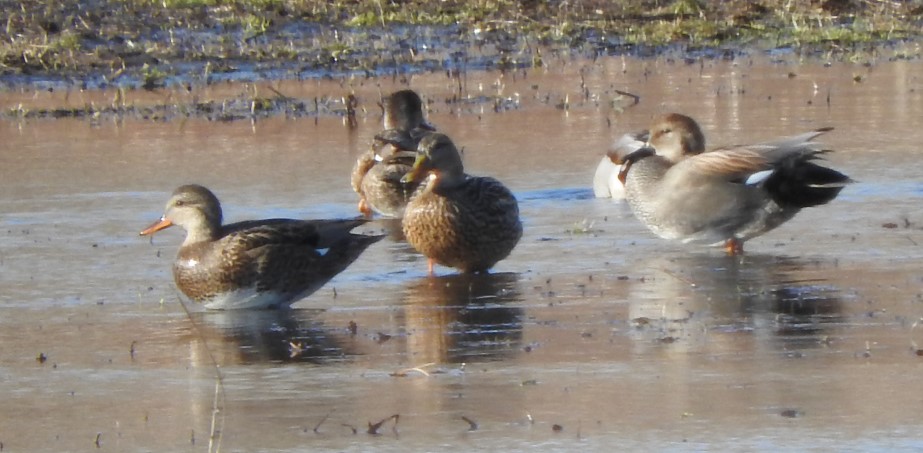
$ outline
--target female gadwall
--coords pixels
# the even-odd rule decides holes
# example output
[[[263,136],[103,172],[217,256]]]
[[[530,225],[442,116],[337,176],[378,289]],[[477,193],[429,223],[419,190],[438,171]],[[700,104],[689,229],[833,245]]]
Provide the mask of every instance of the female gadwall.
[[[401,179],[411,168],[415,158],[417,145],[424,132],[433,130],[432,126],[425,122],[422,109],[422,100],[416,92],[408,89],[395,92],[384,98],[382,105],[384,111],[383,120],[384,130],[376,135],[372,147],[358,158],[351,175],[352,188],[358,193],[360,198],[358,210],[367,217],[371,217],[373,211],[385,216],[400,218],[403,214],[403,210],[418,184],[402,184]]]
[[[625,199],[624,186],[618,178],[623,158],[629,154],[644,147],[648,139],[648,130],[637,133],[626,133],[612,144],[600,161],[594,174],[593,187],[595,198],[609,198],[620,200]]]
[[[186,238],[180,247],[173,265],[173,273],[177,287],[193,301],[204,303],[206,308],[215,309],[273,308],[285,307],[317,290],[356,259],[369,246],[384,237],[353,234],[349,232],[366,220],[314,220],[274,219],[246,221],[222,226],[221,205],[213,193],[201,185],[184,185],[175,190],[167,204],[162,218],[139,234],[149,235],[176,224],[186,230]]]
[[[845,174],[813,163],[826,151],[810,140],[832,129],[826,128],[771,142],[722,148],[703,153],[704,137],[698,125],[691,117],[673,113],[659,120],[650,129],[650,146],[636,151],[625,157],[619,178],[625,185],[627,199],[635,215],[658,236],[683,242],[725,246],[729,254],[741,253],[746,240],[769,231],[790,219],[803,208],[826,204],[835,198],[850,180]]]
[[[458,151],[452,141],[445,134],[429,133],[420,141],[417,158],[412,169],[402,180],[409,182],[425,180],[425,185],[408,203],[402,223],[403,230],[408,242],[418,251],[428,258],[429,272],[432,276],[434,263],[456,268],[466,273],[485,272],[496,263],[508,256],[521,237],[522,231],[517,200],[503,184],[491,177],[477,177],[466,175]]]

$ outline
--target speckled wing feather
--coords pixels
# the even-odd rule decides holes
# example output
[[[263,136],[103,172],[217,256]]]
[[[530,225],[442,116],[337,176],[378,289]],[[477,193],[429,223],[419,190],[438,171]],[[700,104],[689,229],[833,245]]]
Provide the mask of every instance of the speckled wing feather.
[[[350,263],[351,259],[343,264],[334,262],[330,253],[321,254],[319,248],[334,248],[349,241],[353,237],[362,238],[366,236],[350,234],[350,230],[365,222],[361,220],[327,220],[307,221],[288,219],[269,219],[236,223],[223,226],[223,236],[209,246],[205,243],[201,250],[194,245],[182,251],[175,266],[175,277],[179,286],[183,288],[192,299],[200,301],[241,288],[253,287],[257,292],[273,290],[284,296],[303,293],[317,288]],[[187,257],[194,257],[201,262],[189,265]],[[369,236],[374,241],[379,237]]]
[[[362,182],[368,172],[376,163],[376,150],[370,149],[358,157],[351,173],[351,186],[355,192],[361,194],[362,187],[361,189]]]
[[[468,205],[471,210],[472,218],[482,226],[487,226],[492,223],[503,224],[510,224],[519,223],[519,214],[518,203],[514,195],[499,181],[490,177],[473,177],[469,176],[463,185],[456,190],[463,192],[463,195],[456,198]]]
[[[432,257],[442,264],[459,268],[467,272],[485,271],[501,260],[508,256],[522,235],[522,227],[519,217],[518,203],[513,195],[501,182],[489,177],[468,177],[461,185],[444,191],[438,189],[422,195],[421,201],[429,198],[429,208],[421,208],[422,216],[431,218],[418,227],[431,229],[428,239],[422,244],[415,244],[425,254]]]

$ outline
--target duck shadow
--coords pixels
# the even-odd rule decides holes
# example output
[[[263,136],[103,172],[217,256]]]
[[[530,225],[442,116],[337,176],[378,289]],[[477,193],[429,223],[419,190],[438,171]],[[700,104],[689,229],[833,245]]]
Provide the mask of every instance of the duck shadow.
[[[330,329],[317,319],[322,310],[283,309],[279,310],[244,310],[208,311],[191,314],[193,321],[200,326],[199,332],[208,340],[212,353],[220,364],[248,364],[274,362],[283,363],[299,362],[319,364],[342,359],[353,354],[344,345],[348,332],[338,332]]]
[[[721,255],[696,254],[676,257],[652,259],[641,265],[651,277],[632,287],[629,297],[629,320],[639,338],[671,343],[682,340],[713,338],[716,333],[737,334],[751,332],[770,332],[771,347],[783,349],[819,347],[832,327],[845,322],[840,290],[827,282],[823,271],[834,263],[795,257],[764,255],[726,256]]]
[[[406,352],[417,362],[456,363],[503,359],[519,352],[522,339],[522,325],[523,309],[516,304],[522,301],[522,293],[519,287],[519,275],[514,273],[496,273],[492,274],[455,274],[437,277],[425,277],[412,282],[408,285],[401,303],[401,313],[406,330]]]

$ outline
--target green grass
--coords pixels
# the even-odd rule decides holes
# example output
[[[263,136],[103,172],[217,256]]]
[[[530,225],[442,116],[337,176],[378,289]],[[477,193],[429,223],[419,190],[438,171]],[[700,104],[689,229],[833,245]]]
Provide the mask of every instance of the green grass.
[[[369,57],[363,42],[350,42],[331,32],[308,48],[300,44],[289,45],[273,39],[278,30],[294,22],[325,24],[332,30],[348,29],[381,33],[381,28],[401,24],[458,27],[462,37],[477,33],[481,38],[497,31],[498,36],[518,38],[521,43],[538,43],[552,51],[581,51],[589,36],[607,36],[613,42],[649,47],[684,44],[700,47],[719,46],[787,47],[828,52],[845,52],[840,58],[852,59],[844,49],[864,48],[890,39],[920,38],[923,33],[923,0],[890,1],[876,0],[757,0],[453,0],[103,0],[88,2],[81,0],[21,0],[0,12],[0,72],[33,71],[87,71],[101,67],[143,73],[142,64],[148,60],[175,61],[184,58],[214,61],[236,58],[331,61],[371,70],[378,57]],[[180,36],[184,30],[225,30],[229,32],[204,45],[182,48],[170,44],[144,42],[145,37],[161,32]],[[500,67],[518,58],[528,58],[535,67],[544,63],[532,44],[530,55],[496,55]],[[139,51],[149,59],[136,58]]]

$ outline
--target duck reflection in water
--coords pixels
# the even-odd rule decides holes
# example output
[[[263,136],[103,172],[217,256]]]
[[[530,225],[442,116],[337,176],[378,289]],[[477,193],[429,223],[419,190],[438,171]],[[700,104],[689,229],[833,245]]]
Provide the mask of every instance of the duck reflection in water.
[[[819,347],[832,327],[844,320],[839,290],[828,285],[821,279],[812,276],[812,272],[834,264],[798,258],[765,255],[731,256],[697,254],[655,259],[637,267],[649,270],[651,277],[634,285],[630,291],[629,321],[633,327],[631,331],[638,341],[637,346],[644,348],[666,343],[679,350],[699,348],[707,341],[710,349],[719,346],[730,350],[764,348],[788,350],[799,348]],[[741,340],[741,334],[755,341],[767,343],[758,347]]]
[[[501,359],[517,353],[521,350],[523,309],[517,305],[522,300],[518,273],[496,273],[492,274],[460,274],[423,278],[411,283],[407,289],[402,306],[403,321],[407,332],[405,347],[408,359],[415,364],[428,363],[455,363]]]
[[[317,317],[323,310],[296,309],[292,310],[232,311],[215,311],[192,313],[192,320],[201,327],[197,330],[208,343],[208,347],[219,365],[238,364],[251,364],[273,362],[303,362],[320,364],[340,360],[356,353],[349,350],[346,331],[340,332],[325,326]]]

